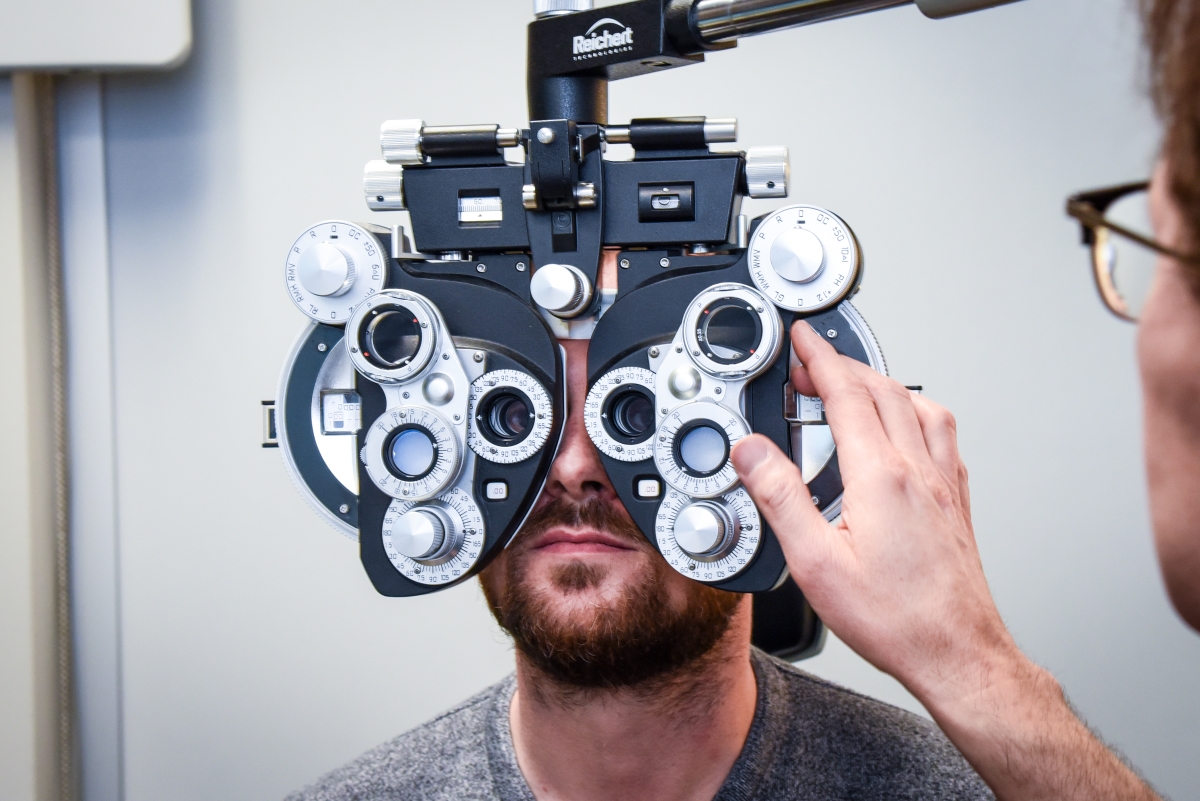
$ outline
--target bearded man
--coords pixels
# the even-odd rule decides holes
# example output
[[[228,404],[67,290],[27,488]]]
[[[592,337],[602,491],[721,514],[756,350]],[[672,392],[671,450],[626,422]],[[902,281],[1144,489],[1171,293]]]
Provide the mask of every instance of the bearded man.
[[[927,720],[814,678],[751,647],[751,598],[703,586],[674,572],[636,528],[611,485],[585,427],[587,341],[566,341],[570,410],[564,438],[538,506],[514,541],[479,577],[491,610],[515,643],[516,674],[431,721],[379,747],[324,778],[288,801],[405,801],[412,799],[535,801],[732,801],[736,799],[991,799],[991,793],[951,743]]]

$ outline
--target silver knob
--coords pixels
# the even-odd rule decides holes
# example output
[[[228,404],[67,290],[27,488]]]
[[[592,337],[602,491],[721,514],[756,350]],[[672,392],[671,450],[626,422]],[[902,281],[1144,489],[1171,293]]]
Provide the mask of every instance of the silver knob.
[[[594,5],[593,0],[534,0],[534,14],[538,19],[583,11],[593,10]]]
[[[827,254],[818,236],[806,229],[787,229],[777,237],[770,251],[771,265],[780,276],[789,281],[803,283],[809,282],[818,276],[826,266]]]
[[[364,170],[364,193],[368,207],[374,211],[405,210],[403,191],[403,166],[382,160],[375,160],[368,163]]]
[[[388,163],[406,165],[418,165],[424,163],[424,155],[421,148],[421,136],[424,125],[423,120],[394,120],[384,122],[381,128],[381,147],[384,158]]]
[[[309,292],[320,297],[334,297],[344,294],[355,283],[356,271],[354,263],[349,255],[336,246],[326,242],[321,242],[302,252],[297,263],[297,275],[300,283]]]
[[[430,507],[413,509],[401,516],[392,529],[392,542],[397,551],[403,555],[415,560],[427,560],[436,558],[447,542],[452,525],[440,511]]]
[[[563,318],[570,318],[580,314],[590,305],[592,297],[591,281],[580,270],[571,265],[559,264],[547,264],[536,270],[531,281],[530,290],[534,301],[540,306],[556,316]]]
[[[738,523],[728,512],[722,502],[704,501],[692,504],[679,512],[674,523],[674,534],[676,542],[689,556],[702,561],[717,561],[727,555],[737,540]]]
[[[788,147],[759,147],[747,149],[745,175],[749,196],[753,198],[785,198],[788,194],[788,183],[790,172],[790,165]]]

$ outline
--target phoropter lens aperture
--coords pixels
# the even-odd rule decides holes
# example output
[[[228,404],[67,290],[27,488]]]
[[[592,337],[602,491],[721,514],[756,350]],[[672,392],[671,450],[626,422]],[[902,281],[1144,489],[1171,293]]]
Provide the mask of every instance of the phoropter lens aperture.
[[[403,306],[393,306],[380,309],[367,318],[361,338],[361,349],[365,357],[376,366],[386,369],[401,367],[413,359],[420,347],[422,339],[421,325],[415,314]]]
[[[430,472],[437,463],[437,448],[429,433],[420,427],[400,428],[394,433],[384,449],[388,466],[395,475],[406,481],[413,481],[422,478]]]
[[[653,434],[655,421],[653,400],[645,389],[639,386],[631,386],[619,390],[611,395],[603,415],[612,436],[628,444],[635,444],[643,441]]]
[[[701,314],[696,334],[699,342],[705,350],[707,357],[720,364],[738,364],[752,357],[760,346],[763,334],[762,325],[756,310],[745,301],[738,298],[723,298],[712,302]]]
[[[533,428],[534,419],[533,404],[525,394],[513,388],[506,388],[494,392],[485,398],[476,416],[476,422],[480,431],[487,440],[498,446],[507,447],[514,445],[525,439]]]
[[[728,438],[715,422],[704,420],[696,420],[679,432],[676,439],[675,456],[678,464],[693,476],[702,477],[713,475],[720,471],[728,460],[730,448]]]

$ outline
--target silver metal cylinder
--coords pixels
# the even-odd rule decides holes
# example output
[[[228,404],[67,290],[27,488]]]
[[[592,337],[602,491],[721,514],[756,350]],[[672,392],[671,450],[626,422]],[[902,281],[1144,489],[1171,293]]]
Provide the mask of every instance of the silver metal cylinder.
[[[693,8],[695,29],[701,39],[710,44],[731,41],[740,38],[899,6],[912,4],[913,0],[697,0]]]

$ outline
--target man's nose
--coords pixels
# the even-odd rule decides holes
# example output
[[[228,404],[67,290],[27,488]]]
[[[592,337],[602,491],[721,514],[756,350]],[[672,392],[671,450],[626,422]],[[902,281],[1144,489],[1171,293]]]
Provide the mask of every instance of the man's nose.
[[[562,340],[562,344],[567,353],[568,403],[568,415],[563,440],[550,472],[545,491],[546,499],[555,500],[564,498],[579,502],[600,498],[607,501],[615,501],[617,497],[604,468],[598,452],[587,433],[583,414],[587,392],[587,340]]]

